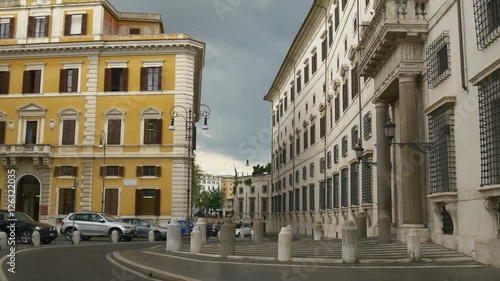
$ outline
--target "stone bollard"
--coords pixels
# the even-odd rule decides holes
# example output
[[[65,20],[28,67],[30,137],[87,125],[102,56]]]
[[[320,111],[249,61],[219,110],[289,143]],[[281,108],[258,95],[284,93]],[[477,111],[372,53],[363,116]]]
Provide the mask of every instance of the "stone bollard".
[[[152,230],[148,232],[148,238],[149,242],[153,242],[155,241],[155,237],[154,230],[153,232]]]
[[[40,233],[38,231],[34,231],[32,234],[32,245],[35,247],[39,247],[40,245]]]
[[[235,253],[235,225],[231,219],[225,219],[224,222],[221,227],[220,232],[220,253],[221,257],[225,258],[230,255],[234,255]]]
[[[255,221],[254,222],[253,232],[254,234],[253,241],[256,242],[262,242],[263,240],[264,229],[264,225],[261,220],[257,220]]]
[[[286,262],[291,260],[292,241],[293,239],[292,228],[290,225],[282,228],[281,231],[278,236],[278,260]]]
[[[3,250],[7,249],[8,241],[8,237],[6,232],[0,232],[0,249]]]
[[[113,230],[111,234],[111,239],[112,243],[118,243],[119,238],[118,231],[114,230]]]
[[[390,217],[388,212],[386,211],[382,211],[379,213],[378,220],[378,242],[381,243],[390,243],[391,241],[391,230],[390,232],[391,226],[391,217]]]
[[[202,239],[203,233],[200,229],[200,226],[196,225],[191,233],[190,237],[191,241],[190,250],[191,250],[191,254],[196,254],[201,252],[202,243]]]
[[[420,237],[416,229],[410,229],[408,234],[407,237],[407,248],[409,256],[412,260],[413,261],[419,261],[421,257],[421,244]]]
[[[243,232],[241,231],[239,235],[239,240],[244,240],[245,237]]]
[[[357,236],[358,238],[362,238],[367,237],[367,219],[364,213],[365,212],[359,212],[355,218],[355,222],[357,229]]]
[[[178,222],[178,220],[176,219],[172,219],[170,223],[170,224],[167,225],[167,234],[166,251],[177,251],[181,250],[182,235],[181,226]]]
[[[321,223],[319,222],[315,222],[314,225],[313,233],[314,237],[314,241],[320,241],[323,235],[323,227]]]
[[[72,240],[73,245],[79,245],[80,243],[80,232],[78,231],[74,231],[71,238]]]
[[[353,221],[348,221],[343,225],[342,232],[342,258],[345,263],[355,263],[357,254],[357,230],[355,225]]]
[[[202,245],[204,245],[206,244],[207,234],[207,225],[204,219],[200,218],[199,218],[196,224],[197,227],[198,225],[201,233],[201,241]]]

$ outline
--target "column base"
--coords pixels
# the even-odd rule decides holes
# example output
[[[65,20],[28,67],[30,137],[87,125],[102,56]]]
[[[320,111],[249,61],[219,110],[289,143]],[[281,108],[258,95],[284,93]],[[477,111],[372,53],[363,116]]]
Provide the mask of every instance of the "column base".
[[[407,242],[407,236],[409,233],[410,229],[416,229],[418,234],[420,237],[420,241],[422,242],[426,242],[430,240],[430,234],[429,230],[425,225],[421,224],[403,224],[399,226],[397,234],[397,239],[402,242],[405,243]]]

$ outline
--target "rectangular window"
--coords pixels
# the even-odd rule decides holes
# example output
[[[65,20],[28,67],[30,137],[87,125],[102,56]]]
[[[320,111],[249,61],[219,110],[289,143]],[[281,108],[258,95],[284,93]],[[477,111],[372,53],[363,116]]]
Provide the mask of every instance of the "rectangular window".
[[[445,31],[435,40],[426,48],[427,63],[428,83],[428,87],[432,89],[436,87],[451,75],[450,58],[450,53],[449,48],[450,48],[448,31]]]
[[[100,175],[101,177],[104,175],[107,177],[123,177],[124,175],[124,166],[123,166],[107,165],[106,167],[102,166],[100,168]]]
[[[351,89],[352,101],[358,94],[359,89],[358,84],[358,77],[357,68],[355,67],[351,69]]]
[[[281,196],[281,197],[280,201],[281,199],[282,209],[281,208],[282,212],[287,212],[286,205],[287,201],[286,203],[286,198],[287,194],[285,193],[284,192]]]
[[[341,183],[341,207],[348,207],[349,202],[348,197],[348,169],[346,168],[341,170],[341,179],[340,177]]]
[[[307,84],[309,80],[309,65],[307,62],[306,65],[304,67],[304,84]]]
[[[38,121],[27,121],[26,124],[25,144],[36,144],[37,142],[37,135],[38,131],[37,129]]]
[[[290,101],[293,102],[295,98],[295,87],[293,84],[290,89]]]
[[[334,156],[334,162],[335,164],[339,163],[339,149],[338,145],[335,145],[333,150]]]
[[[340,118],[340,97],[338,94],[335,98],[335,122],[338,122]]]
[[[328,209],[332,209],[333,205],[332,207],[333,189],[332,182],[332,178],[328,178],[327,181],[326,199],[326,208]]]
[[[357,15],[355,15],[353,23],[353,28],[355,34],[358,28],[358,20]]]
[[[347,4],[348,0],[341,0],[342,2],[342,11],[344,11]]]
[[[48,37],[49,33],[49,30],[50,16],[43,16],[41,17],[29,17],[28,22],[28,29],[27,34],[29,38],[35,38]]]
[[[299,171],[297,171],[299,170],[295,171],[295,182],[298,183],[299,183],[300,175],[299,176]]]
[[[162,67],[142,67],[141,70],[141,91],[161,91],[162,89]]]
[[[310,143],[312,146],[315,142],[315,134],[316,136],[315,129],[315,125],[314,123],[311,127],[310,132]]]
[[[312,69],[312,73],[314,74],[317,70],[317,53],[315,50],[314,52],[311,59]]]
[[[78,175],[78,167],[76,166],[57,166],[55,167],[54,168],[54,177],[77,177]]]
[[[303,147],[305,151],[308,147],[308,131],[306,131],[308,130],[304,131],[303,136]]]
[[[58,189],[59,193],[58,212],[59,215],[68,214],[74,212],[75,208],[75,189],[71,188],[62,188]]]
[[[323,138],[326,134],[326,116],[322,116],[320,119],[320,138]]]
[[[289,211],[292,212],[296,209],[294,207],[293,203],[294,205],[293,195],[293,191],[289,191],[288,193],[288,197]]]
[[[118,209],[119,193],[119,189],[105,189],[105,213],[112,215],[118,215]]]
[[[358,186],[359,180],[359,163],[352,163],[350,166],[350,177],[351,175],[350,182],[350,205],[352,206],[359,205],[359,184]]]
[[[5,95],[9,93],[10,72],[8,71],[0,71],[0,95]]]
[[[442,230],[443,234],[448,235],[453,235],[454,229],[453,221],[451,216],[444,206],[443,206],[441,210],[442,220]]]
[[[356,125],[352,127],[351,132],[351,149],[354,149],[357,144],[358,144],[359,140],[359,138],[358,133],[359,135],[358,126]]]
[[[333,177],[333,208],[339,208],[339,204],[340,200],[339,195],[340,195],[339,188],[339,174],[335,174]]]
[[[263,198],[261,199],[262,203],[262,213],[267,213],[268,205],[268,200],[267,198]]]
[[[305,180],[307,179],[307,168],[308,167],[304,166],[302,171],[303,177],[302,176],[303,180]]]
[[[60,80],[59,91],[62,93],[71,93],[78,92],[79,73],[79,69],[61,69],[60,72]]]
[[[42,71],[40,70],[26,70],[28,71],[24,71],[23,78],[23,92],[24,94],[33,93],[41,93],[41,77]]]
[[[291,173],[290,172],[289,177],[288,181],[290,186],[294,185],[293,184],[293,173]]]
[[[372,165],[367,164],[363,164],[362,167],[362,203],[365,204],[373,203],[373,170]],[[363,158],[363,162],[370,162],[373,160],[372,159],[371,155],[365,155]]]
[[[297,75],[296,81],[297,89],[297,93],[298,95],[301,91],[301,77],[300,73],[298,74]]]
[[[295,146],[296,150],[296,155],[299,155],[300,153],[300,136],[297,136],[296,143],[296,148]]]
[[[325,61],[327,56],[327,48],[328,48],[326,35],[325,35],[322,40],[321,46],[322,54],[322,61]]]
[[[80,35],[86,35],[87,33],[87,21],[88,17],[87,14],[75,14],[71,15],[66,15],[65,18],[65,25],[64,34],[65,36]]]
[[[0,18],[0,39],[13,39],[14,37],[14,29],[15,25],[14,18]]]
[[[329,170],[332,166],[332,153],[333,152],[329,151],[327,153],[327,167]]]
[[[314,211],[316,207],[315,200],[315,185],[313,184],[309,186],[309,209],[310,211]]]
[[[319,210],[325,210],[326,206],[325,201],[326,192],[325,187],[325,182],[320,182],[319,185],[320,192],[319,195]]]
[[[367,140],[371,138],[372,136],[372,119],[371,112],[367,112],[363,117],[363,131],[364,139]]]
[[[329,46],[331,47],[333,43],[333,23],[331,18],[330,17],[329,23],[328,30]]]
[[[343,111],[346,111],[349,105],[349,95],[348,91],[349,89],[348,85],[348,81],[347,78],[342,87],[342,95]]]
[[[484,49],[497,39],[500,35],[499,28],[500,30],[500,0],[474,0],[473,4],[474,8],[476,31],[477,45],[480,50]]]
[[[483,185],[500,184],[500,69],[498,69],[481,81],[478,86],[480,132],[481,166],[481,184]]]
[[[162,119],[145,119],[144,122],[144,144],[162,144]]]
[[[250,211],[250,214],[254,214],[255,212],[255,198],[250,198],[250,203],[249,201],[250,205],[249,207]]]
[[[334,11],[335,29],[336,32],[338,29],[338,28],[340,21],[339,5],[337,4]]]
[[[128,91],[128,85],[129,69],[127,68],[107,68],[105,71],[105,80],[104,91],[109,92],[117,91],[126,92]]]
[[[6,121],[0,121],[0,144],[5,144],[6,132]]]
[[[62,123],[63,127],[62,128],[62,139],[61,144],[64,145],[75,145],[76,143],[76,120],[63,120]]]
[[[314,163],[310,163],[310,167],[309,169],[310,173],[310,177],[314,177],[315,171],[314,167],[315,169]]]
[[[121,143],[121,132],[122,120],[120,119],[117,119],[113,120],[108,120],[107,140],[107,144],[110,145],[120,145]]]
[[[136,176],[139,177],[160,177],[161,175],[161,166],[137,166],[136,171]]]
[[[292,160],[294,157],[294,143],[292,139],[291,142],[289,146],[290,159]]]
[[[302,211],[308,211],[307,200],[307,187],[303,187],[302,190]]]
[[[347,157],[348,153],[348,140],[347,136],[344,136],[342,139],[341,147],[342,151],[342,157]]]
[[[136,189],[135,213],[135,215],[153,215],[160,216],[161,195],[161,191],[158,189]]]
[[[132,35],[140,35],[141,33],[141,29],[139,28],[130,28],[129,30],[129,34]]]
[[[324,173],[325,171],[325,160],[323,156],[321,159],[320,157],[319,165],[320,169],[320,173]]]
[[[296,211],[300,211],[300,189],[295,189],[294,196],[295,205],[293,206],[295,206],[294,210]]]
[[[284,110],[286,111],[288,108],[288,99],[286,94],[285,93],[284,102]]]

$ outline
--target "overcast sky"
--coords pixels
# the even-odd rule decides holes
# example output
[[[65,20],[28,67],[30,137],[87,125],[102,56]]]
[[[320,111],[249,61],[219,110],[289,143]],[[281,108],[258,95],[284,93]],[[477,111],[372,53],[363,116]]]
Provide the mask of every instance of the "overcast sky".
[[[294,38],[310,8],[313,0],[110,0],[119,11],[147,12],[161,13],[166,33],[189,33],[192,38],[206,43],[206,59],[203,74],[202,103],[209,105],[212,110],[209,121],[209,131],[201,131],[201,122],[198,131],[196,161],[206,173],[234,175],[234,164],[239,172],[250,173],[252,165],[269,163],[271,156],[270,139],[270,104],[263,100],[269,89]],[[245,167],[246,158],[250,160],[251,167]]]

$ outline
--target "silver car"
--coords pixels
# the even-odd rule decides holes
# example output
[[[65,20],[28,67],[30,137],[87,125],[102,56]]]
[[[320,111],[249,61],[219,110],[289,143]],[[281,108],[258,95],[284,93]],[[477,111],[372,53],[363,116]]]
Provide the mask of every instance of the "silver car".
[[[145,219],[131,218],[121,218],[117,220],[119,221],[135,225],[137,228],[137,237],[146,238],[148,238],[150,230],[151,231],[153,231],[155,236],[155,240],[166,240],[167,233],[167,229],[149,221],[143,220]]]
[[[61,223],[60,233],[65,235],[66,239],[71,241],[73,233],[73,231],[80,231],[81,239],[85,241],[95,236],[110,236],[113,231],[116,230],[119,236],[119,240],[131,241],[137,234],[137,230],[135,225],[117,221],[115,218],[110,215],[105,213],[85,212],[80,212],[76,213],[71,213],[62,220]]]

